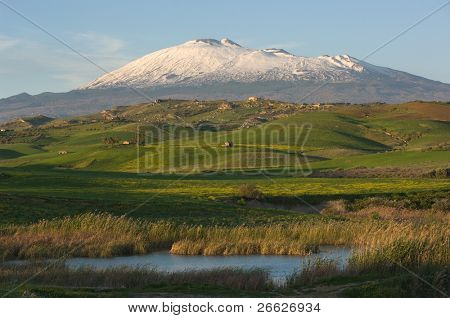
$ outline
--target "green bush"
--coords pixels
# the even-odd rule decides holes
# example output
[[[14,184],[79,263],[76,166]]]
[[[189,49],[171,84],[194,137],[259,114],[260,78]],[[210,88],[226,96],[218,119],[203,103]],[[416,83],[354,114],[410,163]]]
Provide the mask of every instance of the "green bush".
[[[263,198],[263,194],[255,185],[249,184],[243,184],[245,185],[241,185],[238,189],[238,194],[241,198],[245,199],[254,200],[259,200]]]
[[[348,213],[348,209],[346,201],[342,199],[338,200],[335,200],[327,202],[325,207],[322,209],[320,213],[324,215],[340,215]]]

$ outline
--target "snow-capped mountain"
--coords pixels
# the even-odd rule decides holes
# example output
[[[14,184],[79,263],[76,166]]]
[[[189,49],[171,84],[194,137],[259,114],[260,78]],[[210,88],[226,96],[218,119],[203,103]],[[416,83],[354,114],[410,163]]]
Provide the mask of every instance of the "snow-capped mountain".
[[[40,114],[56,117],[91,113],[114,106],[153,101],[155,99],[175,98],[184,99],[218,99],[239,100],[254,95],[283,101],[304,102],[341,102],[362,103],[382,101],[392,103],[415,100],[431,100],[450,101],[450,84],[430,80],[403,72],[373,65],[347,55],[308,57],[296,56],[280,48],[271,48],[260,50],[245,48],[230,40],[199,39],[187,42],[177,46],[161,50],[142,57],[77,89],[63,93],[44,93],[36,95],[21,94],[0,100],[0,121],[10,118]]]
[[[189,41],[183,44],[154,52],[131,62],[120,68],[95,80],[83,87],[88,89],[97,88],[126,87],[130,86],[138,88],[180,85],[185,86],[229,82],[233,81],[248,83],[264,81],[296,81],[301,80],[316,81],[345,82],[380,76],[395,76],[395,71],[370,65],[347,55],[308,57],[296,56],[282,49],[272,48],[257,50],[246,48],[226,38],[219,41],[214,39],[202,39]]]

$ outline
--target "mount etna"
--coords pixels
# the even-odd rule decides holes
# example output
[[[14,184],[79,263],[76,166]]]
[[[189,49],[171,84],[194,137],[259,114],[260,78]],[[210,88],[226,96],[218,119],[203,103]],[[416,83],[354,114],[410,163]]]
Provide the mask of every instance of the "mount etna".
[[[413,100],[429,100],[450,101],[450,85],[388,68],[373,65],[345,54],[333,56],[304,57],[294,55],[282,49],[272,48],[257,50],[246,48],[228,39],[199,39],[151,53],[133,61],[116,70],[104,75],[81,87],[65,93],[43,93],[34,96],[24,93],[0,100],[0,120],[40,114],[56,117],[90,113],[113,106],[145,102],[155,99],[175,98],[180,99],[219,99],[238,100],[252,95],[290,102],[342,102],[359,103],[382,102],[394,103]]]

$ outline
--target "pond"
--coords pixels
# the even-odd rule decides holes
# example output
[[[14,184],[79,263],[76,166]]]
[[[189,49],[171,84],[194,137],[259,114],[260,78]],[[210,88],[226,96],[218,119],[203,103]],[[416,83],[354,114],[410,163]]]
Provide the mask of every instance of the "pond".
[[[145,255],[129,256],[109,258],[74,258],[66,260],[65,264],[71,268],[76,268],[86,266],[97,268],[106,268],[126,266],[129,267],[147,267],[154,268],[161,271],[173,272],[189,270],[203,270],[229,267],[246,269],[259,268],[266,269],[274,281],[282,281],[289,275],[302,269],[309,262],[319,258],[323,258],[336,260],[340,269],[346,265],[352,249],[343,247],[322,246],[319,253],[307,256],[264,255],[245,255],[223,256],[210,256],[196,255],[192,256],[174,255],[166,251],[162,252],[157,252]]]

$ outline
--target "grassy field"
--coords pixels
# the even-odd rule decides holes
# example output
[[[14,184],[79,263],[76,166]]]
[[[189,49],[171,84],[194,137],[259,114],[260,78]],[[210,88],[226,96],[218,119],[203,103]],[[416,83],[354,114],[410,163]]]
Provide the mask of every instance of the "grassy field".
[[[334,169],[338,168],[345,169],[361,167],[406,167],[415,166],[418,162],[422,163],[423,167],[433,167],[446,166],[448,163],[448,159],[450,155],[450,151],[432,151],[426,152],[404,151],[400,151],[396,152],[382,153],[362,155],[357,155],[346,158],[340,158],[323,161],[312,163],[312,169]]]
[[[356,199],[371,196],[401,196],[410,193],[444,193],[450,190],[450,182],[446,179],[425,178],[421,179],[337,178],[307,178],[291,176],[201,175],[138,175],[129,173],[80,171],[37,168],[24,168],[2,169],[6,175],[0,178],[0,211],[2,224],[34,222],[43,218],[61,217],[90,211],[109,212],[120,216],[132,211],[132,217],[143,217],[154,220],[163,219],[182,223],[221,224],[258,223],[287,220],[314,216],[289,211],[253,208],[239,202],[238,187],[243,184],[252,184],[257,186],[265,196],[265,201],[293,205],[314,204],[338,198]]]
[[[448,103],[417,102],[395,105],[303,105],[264,100],[253,103],[245,101],[228,102],[220,101],[209,102],[168,100],[158,103],[121,107],[92,115],[66,119],[52,119],[40,116],[0,125],[0,253],[4,259],[45,259],[64,255],[95,257],[141,254],[163,249],[179,254],[227,255],[236,254],[268,254],[301,255],[317,252],[321,245],[344,245],[355,249],[348,268],[342,270],[325,260],[292,277],[283,288],[272,286],[265,273],[231,270],[229,283],[212,278],[218,273],[189,273],[182,277],[120,269],[113,273],[86,270],[87,279],[78,285],[73,283],[82,273],[61,267],[17,290],[14,295],[92,296],[92,288],[105,287],[104,296],[187,294],[203,295],[304,295],[376,296],[385,292],[393,296],[437,296],[434,292],[398,269],[401,264],[441,284],[449,263],[448,219],[450,184],[448,177],[450,133]],[[40,265],[16,268],[1,264],[0,277],[4,278],[0,290],[7,290],[14,280],[39,270]],[[312,177],[328,171],[339,171],[350,177]],[[241,193],[244,187],[256,190],[257,197]],[[150,139],[143,134],[150,127],[157,127]],[[156,279],[156,284],[132,285],[142,278],[145,283]],[[201,283],[201,277],[211,277],[206,285]],[[233,147],[224,147],[225,141],[232,141]],[[369,174],[357,176],[362,169]],[[316,288],[323,293],[310,292]]]

